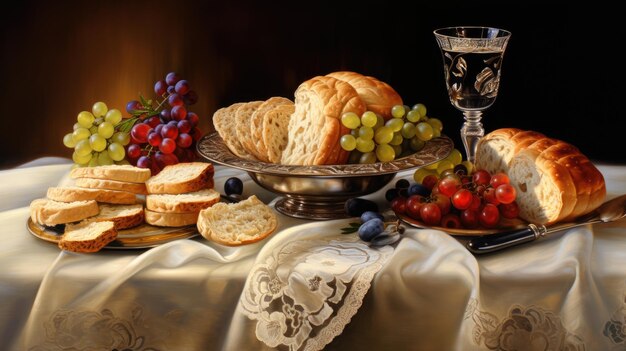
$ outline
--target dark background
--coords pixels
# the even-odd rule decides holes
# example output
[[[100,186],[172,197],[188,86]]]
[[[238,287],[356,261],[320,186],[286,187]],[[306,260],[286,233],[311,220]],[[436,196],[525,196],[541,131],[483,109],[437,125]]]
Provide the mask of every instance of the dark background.
[[[483,121],[487,131],[506,126],[533,129],[575,144],[593,160],[612,163],[626,163],[624,116],[620,108],[624,99],[626,69],[619,51],[624,45],[624,5],[607,5],[596,2],[583,6],[477,1],[437,3],[433,1],[404,5],[388,1],[373,3],[307,2],[278,3],[265,1],[256,3],[183,1],[143,1],[67,2],[25,1],[4,5],[1,24],[0,89],[0,169],[46,155],[71,157],[71,151],[62,145],[62,135],[71,131],[77,114],[100,100],[123,111],[127,101],[137,98],[139,92],[151,97],[153,83],[173,69],[189,80],[201,98],[193,110],[201,116],[203,132],[213,129],[209,118],[217,108],[239,101],[259,100],[278,95],[292,98],[297,85],[308,78],[338,70],[352,70],[377,77],[391,84],[409,105],[420,102],[427,105],[430,115],[444,121],[444,131],[456,139],[458,149],[462,149],[458,136],[462,115],[450,105],[444,85],[441,57],[432,33],[434,28],[458,25],[485,25],[505,28],[513,33],[505,56],[499,98],[486,113]]]

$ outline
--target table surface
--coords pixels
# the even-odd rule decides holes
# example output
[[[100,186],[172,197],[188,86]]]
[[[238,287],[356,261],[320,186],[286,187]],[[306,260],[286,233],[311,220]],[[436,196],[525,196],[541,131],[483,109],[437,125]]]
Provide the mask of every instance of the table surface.
[[[66,182],[70,164],[60,159],[41,159],[23,167],[0,172],[0,323],[0,339],[12,350],[106,349],[113,339],[123,339],[128,348],[138,350],[261,350],[273,349],[257,339],[260,325],[246,317],[238,308],[248,275],[266,248],[295,241],[323,239],[338,234],[351,220],[313,222],[279,216],[280,226],[274,234],[259,243],[237,248],[228,248],[197,238],[172,242],[153,249],[123,251],[105,250],[95,254],[79,254],[60,251],[55,245],[35,238],[26,229],[29,201],[45,196],[46,188]],[[412,350],[626,350],[626,220],[618,222],[581,227],[526,245],[478,258],[471,255],[458,240],[442,232],[410,228],[374,277],[361,306],[343,330],[325,349]],[[244,180],[246,194],[255,193],[268,204],[275,200],[274,195],[261,189],[240,171],[217,167],[215,175],[216,189],[220,189],[227,177],[238,176]],[[626,166],[599,166],[606,180],[609,199],[626,192]],[[383,204],[384,189],[367,197]],[[397,177],[411,178],[410,171]]]

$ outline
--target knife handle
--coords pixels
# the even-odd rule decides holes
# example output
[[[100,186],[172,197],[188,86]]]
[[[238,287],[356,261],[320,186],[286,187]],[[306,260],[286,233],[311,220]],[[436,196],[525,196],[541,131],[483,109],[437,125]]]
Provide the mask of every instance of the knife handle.
[[[478,237],[470,240],[466,245],[468,250],[474,254],[483,254],[496,251],[513,246],[533,241],[544,236],[547,232],[547,227],[540,225],[529,224],[525,229],[518,230],[497,234]]]

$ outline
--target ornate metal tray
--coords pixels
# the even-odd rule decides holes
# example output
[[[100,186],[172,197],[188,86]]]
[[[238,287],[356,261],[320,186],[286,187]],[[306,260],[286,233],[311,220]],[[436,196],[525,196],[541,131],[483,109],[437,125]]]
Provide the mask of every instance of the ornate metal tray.
[[[427,142],[422,150],[408,156],[387,163],[307,166],[282,165],[242,159],[231,152],[216,132],[203,137],[197,144],[197,149],[200,155],[211,162],[246,171],[259,186],[283,196],[275,205],[278,211],[286,215],[299,218],[322,220],[345,218],[344,204],[347,199],[366,195],[381,189],[392,180],[397,172],[425,166],[445,158],[454,148],[452,140],[445,136],[440,137]]]
[[[119,231],[117,239],[108,244],[104,249],[139,249],[155,247],[175,240],[195,237],[199,234],[195,226],[177,227],[170,228],[166,227],[157,227],[146,224],[140,226]],[[27,221],[27,228],[30,233],[36,237],[45,241],[56,243],[60,240],[64,230],[64,226],[52,227],[45,227],[35,223],[29,217]]]

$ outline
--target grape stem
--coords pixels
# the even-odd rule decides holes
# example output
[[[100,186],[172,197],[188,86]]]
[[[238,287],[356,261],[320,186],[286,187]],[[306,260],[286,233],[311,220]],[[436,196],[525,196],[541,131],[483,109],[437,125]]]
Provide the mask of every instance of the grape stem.
[[[157,106],[155,110],[155,112],[159,110],[162,106],[168,99],[171,94],[167,94],[164,98]]]

